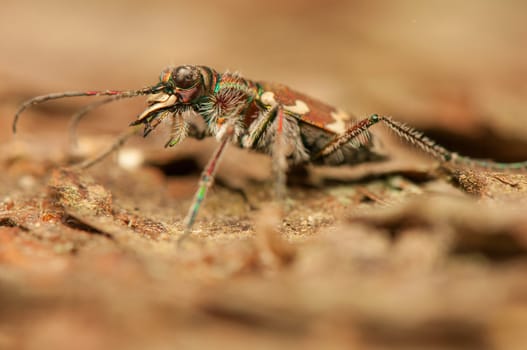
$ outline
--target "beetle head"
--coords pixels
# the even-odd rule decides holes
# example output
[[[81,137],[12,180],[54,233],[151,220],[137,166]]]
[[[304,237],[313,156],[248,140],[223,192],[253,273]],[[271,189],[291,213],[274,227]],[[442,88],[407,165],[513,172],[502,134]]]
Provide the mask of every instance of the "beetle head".
[[[206,67],[190,65],[183,65],[176,67],[168,67],[161,72],[156,90],[161,92],[150,95],[147,101],[149,107],[144,110],[132,124],[135,125],[143,123],[147,123],[152,120],[163,111],[167,111],[190,108],[199,98],[208,93],[213,75],[212,70]]]

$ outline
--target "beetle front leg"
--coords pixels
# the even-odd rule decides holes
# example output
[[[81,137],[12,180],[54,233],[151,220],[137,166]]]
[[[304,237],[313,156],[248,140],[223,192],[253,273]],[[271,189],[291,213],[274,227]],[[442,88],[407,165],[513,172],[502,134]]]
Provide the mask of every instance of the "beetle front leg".
[[[178,244],[180,244],[190,235],[192,227],[194,223],[200,207],[209,189],[212,185],[214,180],[214,176],[216,172],[227,145],[234,133],[234,120],[230,120],[221,127],[220,132],[220,143],[209,160],[201,175],[199,186],[196,192],[192,203],[184,220],[184,231],[182,236],[178,240]]]
[[[232,141],[238,132],[237,128],[240,118],[240,112],[245,106],[241,104],[228,115],[219,117],[214,120],[217,124],[216,138],[220,143],[209,160],[201,175],[199,186],[194,197],[194,199],[184,220],[184,230],[183,234],[178,240],[178,244],[181,244],[190,234],[201,204],[205,198],[209,188],[212,186],[217,169],[229,141]]]

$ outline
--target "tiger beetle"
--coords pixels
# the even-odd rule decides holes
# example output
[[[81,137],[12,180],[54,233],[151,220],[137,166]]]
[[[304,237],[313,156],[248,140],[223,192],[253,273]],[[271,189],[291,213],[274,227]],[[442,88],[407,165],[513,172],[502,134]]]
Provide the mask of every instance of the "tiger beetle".
[[[13,125],[14,133],[20,115],[27,107],[50,100],[78,96],[109,96],[86,106],[73,116],[70,130],[73,136],[78,123],[85,114],[98,106],[125,98],[148,95],[147,108],[129,125],[134,127],[124,134],[105,152],[98,157],[85,163],[82,167],[90,166],[121,146],[127,139],[142,128],[144,138],[167,118],[172,122],[170,137],[165,147],[175,146],[187,137],[201,138],[215,136],[219,143],[201,175],[199,186],[184,222],[185,231],[179,239],[180,243],[190,233],[200,206],[213,182],[214,176],[226,147],[230,143],[242,148],[250,149],[270,155],[272,159],[276,196],[279,201],[285,196],[287,166],[310,163],[331,165],[352,164],[381,160],[383,156],[376,152],[369,128],[376,124],[382,123],[400,137],[441,162],[501,170],[527,168],[527,162],[509,163],[498,163],[461,156],[442,147],[418,131],[389,117],[374,114],[367,118],[360,120],[336,108],[280,84],[255,81],[243,78],[237,73],[220,73],[206,66],[184,65],[177,67],[169,67],[162,71],[157,84],[137,90],[120,91],[112,90],[63,92],[35,97],[23,103],[15,114]]]

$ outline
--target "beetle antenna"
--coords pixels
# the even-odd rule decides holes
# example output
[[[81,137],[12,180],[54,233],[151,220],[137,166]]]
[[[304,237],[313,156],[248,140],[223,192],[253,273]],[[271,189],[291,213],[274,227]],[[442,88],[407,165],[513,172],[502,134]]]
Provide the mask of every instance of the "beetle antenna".
[[[148,87],[138,90],[126,90],[122,91],[116,90],[82,91],[78,91],[55,93],[38,96],[28,100],[23,103],[22,104],[17,111],[14,118],[12,127],[13,133],[16,133],[18,120],[22,112],[28,107],[51,100],[69,97],[94,96],[115,96],[132,97],[154,93],[161,90],[163,86],[159,84],[152,87]]]
[[[76,146],[77,148],[78,142],[77,133],[78,125],[85,115],[96,108],[102,105],[107,104],[111,102],[121,100],[121,99],[134,97],[134,95],[126,95],[120,94],[122,95],[117,95],[109,97],[105,99],[89,104],[85,106],[81,109],[76,112],[71,118],[69,126],[70,146],[73,150]]]

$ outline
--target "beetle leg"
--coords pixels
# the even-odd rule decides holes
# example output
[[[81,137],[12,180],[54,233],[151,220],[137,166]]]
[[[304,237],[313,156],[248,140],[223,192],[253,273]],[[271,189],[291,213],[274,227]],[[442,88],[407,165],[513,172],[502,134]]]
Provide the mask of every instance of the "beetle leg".
[[[235,131],[235,118],[231,119],[220,128],[221,136],[220,143],[214,152],[201,175],[199,186],[188,212],[184,220],[184,231],[178,240],[178,244],[180,244],[188,237],[191,232],[192,227],[194,223],[201,204],[205,198],[208,190],[213,185],[214,176],[218,168],[219,163],[228,143]]]
[[[346,130],[346,132],[336,137],[330,142],[312,158],[313,160],[328,156],[347,143],[351,143],[355,142],[359,145],[370,127],[380,122],[386,126],[402,139],[407,141],[425,153],[442,162],[459,162],[467,164],[472,164],[480,165],[486,162],[475,162],[469,159],[458,155],[446,149],[427,137],[422,133],[400,122],[393,120],[389,117],[374,114],[369,117],[360,121]]]
[[[286,175],[288,166],[287,161],[286,146],[286,142],[283,131],[284,127],[285,119],[283,106],[277,104],[275,124],[276,122],[276,131],[272,154],[272,161],[275,184],[275,192],[276,200],[280,203],[282,203],[286,194]]]
[[[312,156],[312,160],[327,157],[341,147],[348,143],[357,141],[362,137],[368,133],[368,129],[380,121],[380,117],[375,114],[371,116],[358,122],[349,128],[342,134],[337,136],[325,146],[317,153]]]
[[[172,147],[176,145],[182,141],[187,137],[189,130],[189,125],[182,114],[183,113],[171,114],[172,123],[170,132],[170,136],[169,140],[165,144],[165,148]]]
[[[270,125],[276,116],[278,105],[276,105],[261,114],[256,121],[254,121],[249,130],[249,133],[243,137],[242,144],[244,148],[249,149],[255,149],[260,139],[266,132],[270,126]]]
[[[272,156],[272,164],[273,176],[275,183],[275,197],[278,202],[282,202],[286,193],[287,152],[286,140],[284,134],[284,124],[289,122],[285,119],[284,109],[282,105],[277,104],[263,113],[251,127],[249,134],[245,136],[242,143],[245,148],[250,149],[256,148],[261,143],[270,145],[268,149]]]
[[[459,158],[456,154],[439,145],[434,141],[427,137],[423,133],[412,128],[403,123],[391,119],[390,117],[383,116],[379,118],[383,123],[385,125],[399,137],[404,140],[405,140],[419,149],[442,162],[446,162]]]

